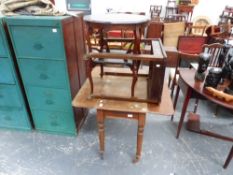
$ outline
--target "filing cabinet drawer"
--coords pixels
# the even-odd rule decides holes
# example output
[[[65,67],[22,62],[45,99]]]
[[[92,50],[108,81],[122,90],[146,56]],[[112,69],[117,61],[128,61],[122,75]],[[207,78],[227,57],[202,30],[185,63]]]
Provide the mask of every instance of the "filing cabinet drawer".
[[[0,83],[11,84],[15,84],[15,80],[14,79],[10,61],[8,58],[0,58]]]
[[[49,87],[62,88],[66,88],[68,83],[66,78],[67,76],[66,69],[66,65],[65,61],[56,61],[48,60],[28,59],[19,59],[19,64],[24,83],[27,87],[27,85],[40,86]]]
[[[18,94],[17,87],[14,85],[6,85],[0,84],[0,106],[18,107],[21,107],[21,102]]]
[[[58,111],[65,111],[70,112],[72,109],[71,102],[71,98],[68,91],[67,90],[59,89],[45,88],[39,87],[35,87],[31,86],[26,88],[27,90],[27,94],[31,109],[53,110]]]
[[[4,42],[5,37],[4,36],[4,32],[2,27],[1,26],[0,28],[0,57],[7,57],[7,51],[6,44]],[[2,26],[2,22],[0,22],[1,25]]]
[[[0,107],[0,127],[6,128],[10,128],[23,129],[30,130],[31,128],[30,124],[28,120],[28,117],[26,113],[23,109],[24,108],[20,108],[4,107]]]
[[[10,26],[10,30],[12,37],[13,43],[17,58],[33,58],[54,59],[65,59],[63,41],[62,35],[60,29],[56,27],[45,26],[39,27],[41,26]]]
[[[76,128],[74,120],[73,115],[72,113],[68,113],[55,111],[48,111],[34,110],[32,111],[33,115],[33,119],[35,124],[35,128],[42,131],[46,131],[59,133],[70,134],[76,134]]]

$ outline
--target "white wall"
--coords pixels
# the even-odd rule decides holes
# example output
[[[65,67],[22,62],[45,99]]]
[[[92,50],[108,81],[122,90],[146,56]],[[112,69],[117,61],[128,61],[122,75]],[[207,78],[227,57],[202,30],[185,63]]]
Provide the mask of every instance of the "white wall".
[[[138,0],[140,1],[134,0],[92,0],[92,13],[95,14],[106,13],[106,8],[111,8],[115,11],[128,11],[141,12],[145,12],[149,15],[149,9],[150,5],[163,5],[163,10],[161,16],[164,16],[165,12],[165,8],[167,1],[168,0]],[[211,20],[213,24],[217,24],[219,20],[219,16],[226,5],[233,6],[233,0],[199,0],[199,4],[194,8],[193,19],[197,16],[206,16]],[[55,0],[56,6],[61,10],[65,11],[66,7],[65,0]]]

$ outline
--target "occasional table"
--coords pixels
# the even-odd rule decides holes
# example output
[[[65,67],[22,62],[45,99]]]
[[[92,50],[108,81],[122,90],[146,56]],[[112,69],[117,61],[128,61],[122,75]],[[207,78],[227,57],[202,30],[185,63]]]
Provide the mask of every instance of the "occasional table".
[[[101,52],[103,48],[105,43],[103,38],[105,33],[108,31],[113,30],[130,30],[134,31],[134,46],[133,53],[138,54],[140,53],[140,45],[141,35],[143,34],[144,30],[144,29],[147,25],[149,21],[148,17],[143,15],[125,14],[119,14],[115,13],[117,14],[110,14],[90,15],[84,16],[84,20],[86,25],[87,31],[87,39],[89,50],[89,52],[91,52],[91,48],[90,37],[95,29],[98,30],[101,36],[100,35]]]
[[[191,97],[206,99],[219,105],[220,106],[222,106],[231,110],[233,110],[233,102],[226,102],[215,97],[210,94],[203,88],[205,82],[197,81],[194,78],[196,69],[182,68],[180,68],[179,73],[178,85],[175,98],[174,107],[176,107],[176,103],[178,98],[179,90],[181,89],[184,94],[185,98],[183,104],[182,111],[179,123],[177,130],[177,134],[176,137],[178,138],[182,127],[188,104]],[[200,131],[200,134],[202,134],[214,137],[221,138],[221,139],[233,142],[233,138],[224,136],[214,133],[207,131]]]
[[[120,118],[134,120],[138,121],[137,141],[137,145],[136,156],[134,162],[140,161],[141,154],[143,138],[143,134],[145,125],[146,113],[152,113],[162,115],[166,115],[170,116],[174,114],[173,106],[168,88],[166,84],[164,84],[161,102],[158,104],[139,102],[126,101],[103,99],[90,98],[90,85],[89,81],[86,81],[74,99],[72,103],[74,107],[91,108],[97,109],[97,119],[99,131],[100,153],[102,158],[104,151],[104,141],[105,131],[104,122],[107,117],[114,118]],[[120,91],[123,96],[130,94],[130,89],[124,87],[130,86],[130,77],[121,78],[114,76],[105,76],[102,78],[98,76],[98,71],[97,66],[93,71],[93,80],[97,83],[96,90],[100,92],[100,93],[113,94]],[[145,91],[141,91],[146,85],[146,77],[139,77],[139,80],[137,82],[136,91],[141,97],[146,95]],[[109,71],[117,71],[113,68],[109,68]]]
[[[181,115],[177,130],[176,138],[179,138],[179,135],[182,127],[186,112],[189,101],[191,97],[206,99],[219,105],[220,106],[222,106],[231,110],[233,110],[233,102],[226,102],[215,97],[214,97],[206,92],[207,91],[203,88],[204,84],[203,82],[197,81],[194,78],[196,69],[183,68],[180,68],[179,73],[178,85],[176,94],[175,98],[174,107],[175,109],[180,89],[182,90],[185,98],[184,99]],[[197,131],[195,130],[189,130],[191,131],[200,134],[208,136],[213,137],[227,141],[233,142],[233,137],[224,136],[217,133],[212,132],[205,130],[201,130],[201,129]],[[230,152],[223,167],[226,168],[231,160],[233,155],[233,147],[232,147]],[[190,114],[193,115],[197,115],[195,114]]]

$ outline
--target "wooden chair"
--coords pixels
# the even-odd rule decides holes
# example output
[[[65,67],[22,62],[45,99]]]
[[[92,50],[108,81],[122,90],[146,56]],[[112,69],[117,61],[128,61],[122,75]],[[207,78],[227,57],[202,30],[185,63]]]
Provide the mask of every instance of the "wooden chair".
[[[169,17],[168,16],[168,15],[173,14],[177,14],[177,5],[176,0],[168,0],[167,3],[166,7],[165,18]]]
[[[209,61],[209,66],[213,67],[217,67],[221,66],[221,65],[218,59],[220,54],[221,53],[224,46],[223,44],[218,43],[214,43],[209,45],[207,44],[202,45],[202,52],[206,53],[210,53],[211,54],[210,63]],[[175,71],[174,78],[173,76],[172,83],[171,92],[171,96],[173,96],[174,89],[177,84],[179,76],[179,71],[178,66]],[[196,113],[198,105],[198,99],[197,98],[195,102],[194,111],[192,112]],[[176,92],[176,96],[174,102],[174,106],[176,106],[177,100],[179,93],[180,92]],[[189,56],[193,55],[197,62],[198,55],[197,54],[188,54]],[[173,120],[173,116],[172,115],[171,120]],[[217,107],[216,110],[217,112]],[[217,113],[216,111],[215,113]],[[196,55],[196,58],[195,56]]]
[[[182,14],[169,14],[164,20],[164,22],[186,22],[187,20],[186,21],[186,16]]]
[[[151,19],[161,18],[160,17],[160,16],[162,9],[162,5],[150,5],[150,13]]]
[[[171,93],[172,97],[173,95],[174,88],[177,83],[178,77],[178,68],[182,59],[190,60],[194,60],[198,59],[198,56],[202,51],[203,50],[202,45],[206,43],[207,39],[206,37],[200,36],[179,36],[178,43],[178,51],[179,57],[178,61],[177,66],[176,68],[171,68],[169,72],[168,86],[170,87],[171,82],[172,84],[171,89]],[[176,74],[176,79],[175,77]]]
[[[233,145],[228,155],[223,167],[225,170],[227,168],[229,164],[233,157]]]
[[[164,46],[168,46],[177,47],[178,39],[180,35],[184,35],[185,29],[185,22],[172,22],[170,23],[164,23],[163,41]]]
[[[187,35],[200,36],[204,36],[205,35],[205,31],[207,27],[206,25],[200,26],[202,25],[189,25],[188,27],[187,25],[186,32]]]
[[[224,46],[223,44],[218,43],[214,43],[212,44],[204,44],[203,47],[203,51],[206,53],[210,53],[212,55],[209,62],[209,66],[212,67],[222,67],[222,63],[221,65],[218,59],[220,54],[221,53]]]
[[[220,19],[219,24],[226,23],[227,23],[229,19],[231,22],[232,25],[233,23],[233,7],[228,6],[227,5],[220,16]]]
[[[160,38],[162,39],[164,24],[163,26],[163,22],[151,20],[148,25],[147,27],[146,36],[144,37],[149,38]]]
[[[179,5],[178,4],[177,9],[178,14],[182,14],[185,15],[188,22],[191,22],[192,17],[193,13],[194,6],[186,5]]]

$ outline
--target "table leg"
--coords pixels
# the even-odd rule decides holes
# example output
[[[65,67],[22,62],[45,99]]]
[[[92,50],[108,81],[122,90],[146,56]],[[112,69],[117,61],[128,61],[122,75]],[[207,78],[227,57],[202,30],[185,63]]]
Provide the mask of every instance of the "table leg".
[[[227,166],[228,166],[230,162],[233,157],[233,145],[226,160],[224,164],[223,168],[227,168]]]
[[[93,85],[92,72],[93,64],[91,59],[90,57],[87,61],[86,59],[86,71],[90,84],[91,94],[93,94]]]
[[[136,156],[134,160],[133,159],[133,163],[137,163],[140,160],[141,156],[142,145],[143,141],[143,137],[145,122],[146,114],[142,113],[144,114],[139,114],[138,119],[138,124],[137,139],[137,147]]]
[[[183,124],[184,119],[187,107],[191,96],[192,90],[192,89],[188,87],[187,90],[185,98],[182,109],[182,111],[179,123],[178,125],[176,138],[178,139],[179,137],[180,131]]]
[[[174,104],[173,106],[175,111],[176,107],[179,95],[180,88],[181,87],[177,86],[176,95],[175,94]],[[171,120],[172,121],[173,121],[174,115],[172,115]]]
[[[104,111],[102,110],[97,110],[97,117],[98,129],[99,135],[100,151],[100,155],[102,160],[103,158],[103,156],[105,148],[104,140],[105,136],[105,132],[104,121],[105,120]]]
[[[133,78],[131,86],[131,97],[134,97],[134,93],[135,87],[138,77],[138,72],[137,65],[136,61],[133,61],[132,71],[133,75]]]
[[[141,36],[140,27],[138,26],[137,25],[135,31],[134,29],[134,34],[135,38],[134,43],[133,53],[136,54],[140,54],[140,44]]]

